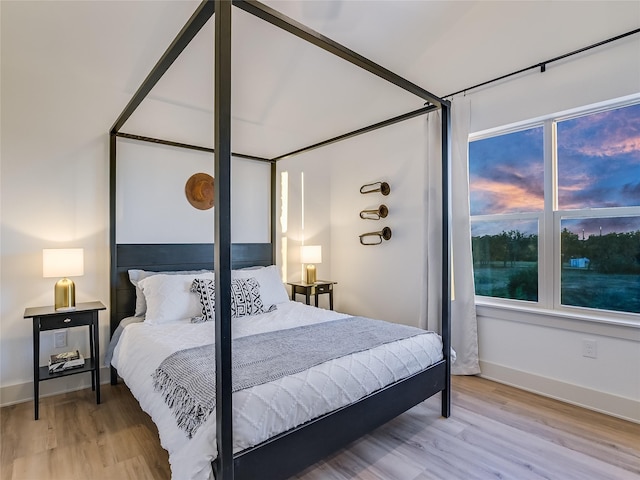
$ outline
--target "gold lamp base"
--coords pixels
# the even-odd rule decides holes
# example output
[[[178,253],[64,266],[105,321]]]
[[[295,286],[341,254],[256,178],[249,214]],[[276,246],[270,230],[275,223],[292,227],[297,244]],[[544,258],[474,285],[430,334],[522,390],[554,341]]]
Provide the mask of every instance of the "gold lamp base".
[[[315,265],[309,263],[306,267],[306,281],[308,284],[312,284],[316,282],[316,269]]]
[[[54,288],[55,306],[55,311],[73,311],[76,309],[75,298],[75,285],[73,281],[67,278],[63,278],[56,283]]]

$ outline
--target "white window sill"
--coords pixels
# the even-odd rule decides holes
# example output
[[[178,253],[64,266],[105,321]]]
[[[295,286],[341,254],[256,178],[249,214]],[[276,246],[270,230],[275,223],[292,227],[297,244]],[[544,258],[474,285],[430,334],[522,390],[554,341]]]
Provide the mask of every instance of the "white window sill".
[[[548,327],[607,336],[640,342],[640,315],[593,314],[569,310],[554,310],[541,308],[528,305],[518,305],[506,304],[481,297],[476,299],[476,310],[478,317],[487,317]]]

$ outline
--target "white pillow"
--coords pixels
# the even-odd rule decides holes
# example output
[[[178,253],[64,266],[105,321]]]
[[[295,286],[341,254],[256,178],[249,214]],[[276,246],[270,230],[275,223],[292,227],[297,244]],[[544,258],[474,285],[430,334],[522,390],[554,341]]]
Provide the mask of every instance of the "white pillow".
[[[145,323],[152,324],[160,324],[175,321],[190,319],[201,314],[200,302],[197,294],[190,291],[194,278],[214,279],[212,271],[194,274],[159,274],[147,277],[140,281],[139,285],[146,299],[147,307]]]
[[[231,278],[249,278],[254,277],[260,285],[260,295],[266,311],[273,305],[289,301],[289,295],[280,276],[280,269],[275,265],[270,265],[267,267],[261,267],[257,268],[253,267],[241,270],[233,270],[231,273]]]
[[[172,275],[193,274],[207,272],[211,270],[171,271],[149,271],[134,269],[128,270],[130,282],[134,285],[136,293],[136,303],[134,316],[139,317],[145,315],[147,307],[144,295],[139,285],[140,281],[150,276],[161,274]]]
[[[269,310],[274,305],[289,301],[289,296],[280,276],[279,267],[272,265],[270,266],[257,268],[253,267],[246,269],[232,271],[232,278],[256,278],[260,286],[260,294],[265,310]]]

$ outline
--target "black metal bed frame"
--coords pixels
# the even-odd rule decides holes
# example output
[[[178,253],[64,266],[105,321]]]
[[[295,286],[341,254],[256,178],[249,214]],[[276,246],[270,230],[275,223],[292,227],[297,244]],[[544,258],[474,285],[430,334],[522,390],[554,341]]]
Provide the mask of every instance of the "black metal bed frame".
[[[442,416],[450,416],[450,320],[451,312],[450,229],[451,217],[450,194],[450,103],[296,21],[254,0],[204,0],[199,6],[143,82],[110,130],[110,228],[111,266],[111,334],[131,303],[131,290],[123,292],[127,268],[152,265],[161,257],[168,269],[180,269],[186,265],[215,265],[216,299],[215,337],[216,369],[216,415],[218,455],[212,466],[215,477],[220,480],[267,478],[272,479],[286,478],[347,444],[438,392],[442,393]],[[230,291],[231,269],[249,261],[264,264],[275,259],[275,203],[276,161],[441,109],[442,133],[442,263],[441,333],[444,359],[427,369],[370,395],[357,402],[330,413],[237,454],[233,454],[232,431],[231,351],[232,347]],[[426,104],[422,108],[270,159],[231,152],[231,14],[233,5],[349,62],[421,98]],[[214,175],[216,179],[214,223],[214,244],[171,247],[166,245],[118,245],[116,241],[116,199],[117,137],[209,152],[214,153]],[[121,132],[123,125],[215,11],[215,27],[214,102],[214,149],[130,134]],[[271,244],[231,245],[230,175],[231,156],[271,162]],[[193,246],[198,250],[192,260],[185,260],[184,255],[193,256]],[[117,379],[112,369],[112,383]]]

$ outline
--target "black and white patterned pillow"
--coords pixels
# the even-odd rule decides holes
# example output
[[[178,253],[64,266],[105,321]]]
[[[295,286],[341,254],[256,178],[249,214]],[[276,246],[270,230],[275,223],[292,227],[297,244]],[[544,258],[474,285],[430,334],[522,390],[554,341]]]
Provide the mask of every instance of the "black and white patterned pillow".
[[[234,318],[264,313],[264,308],[260,293],[260,286],[258,282],[254,277],[247,278],[231,279],[231,316]]]
[[[255,278],[250,278],[231,279],[231,317],[235,318],[263,313],[265,312],[262,300],[260,296],[260,286],[258,282]],[[215,318],[215,284],[213,280],[207,279],[195,279],[192,284],[191,291],[197,293],[199,296],[202,309],[202,316],[191,318],[192,323],[198,323],[206,321],[213,321]]]
[[[207,279],[194,279],[190,291],[198,294],[201,306],[202,315],[190,318],[192,323],[201,323],[209,320],[213,321],[215,317],[215,284],[213,280]]]

